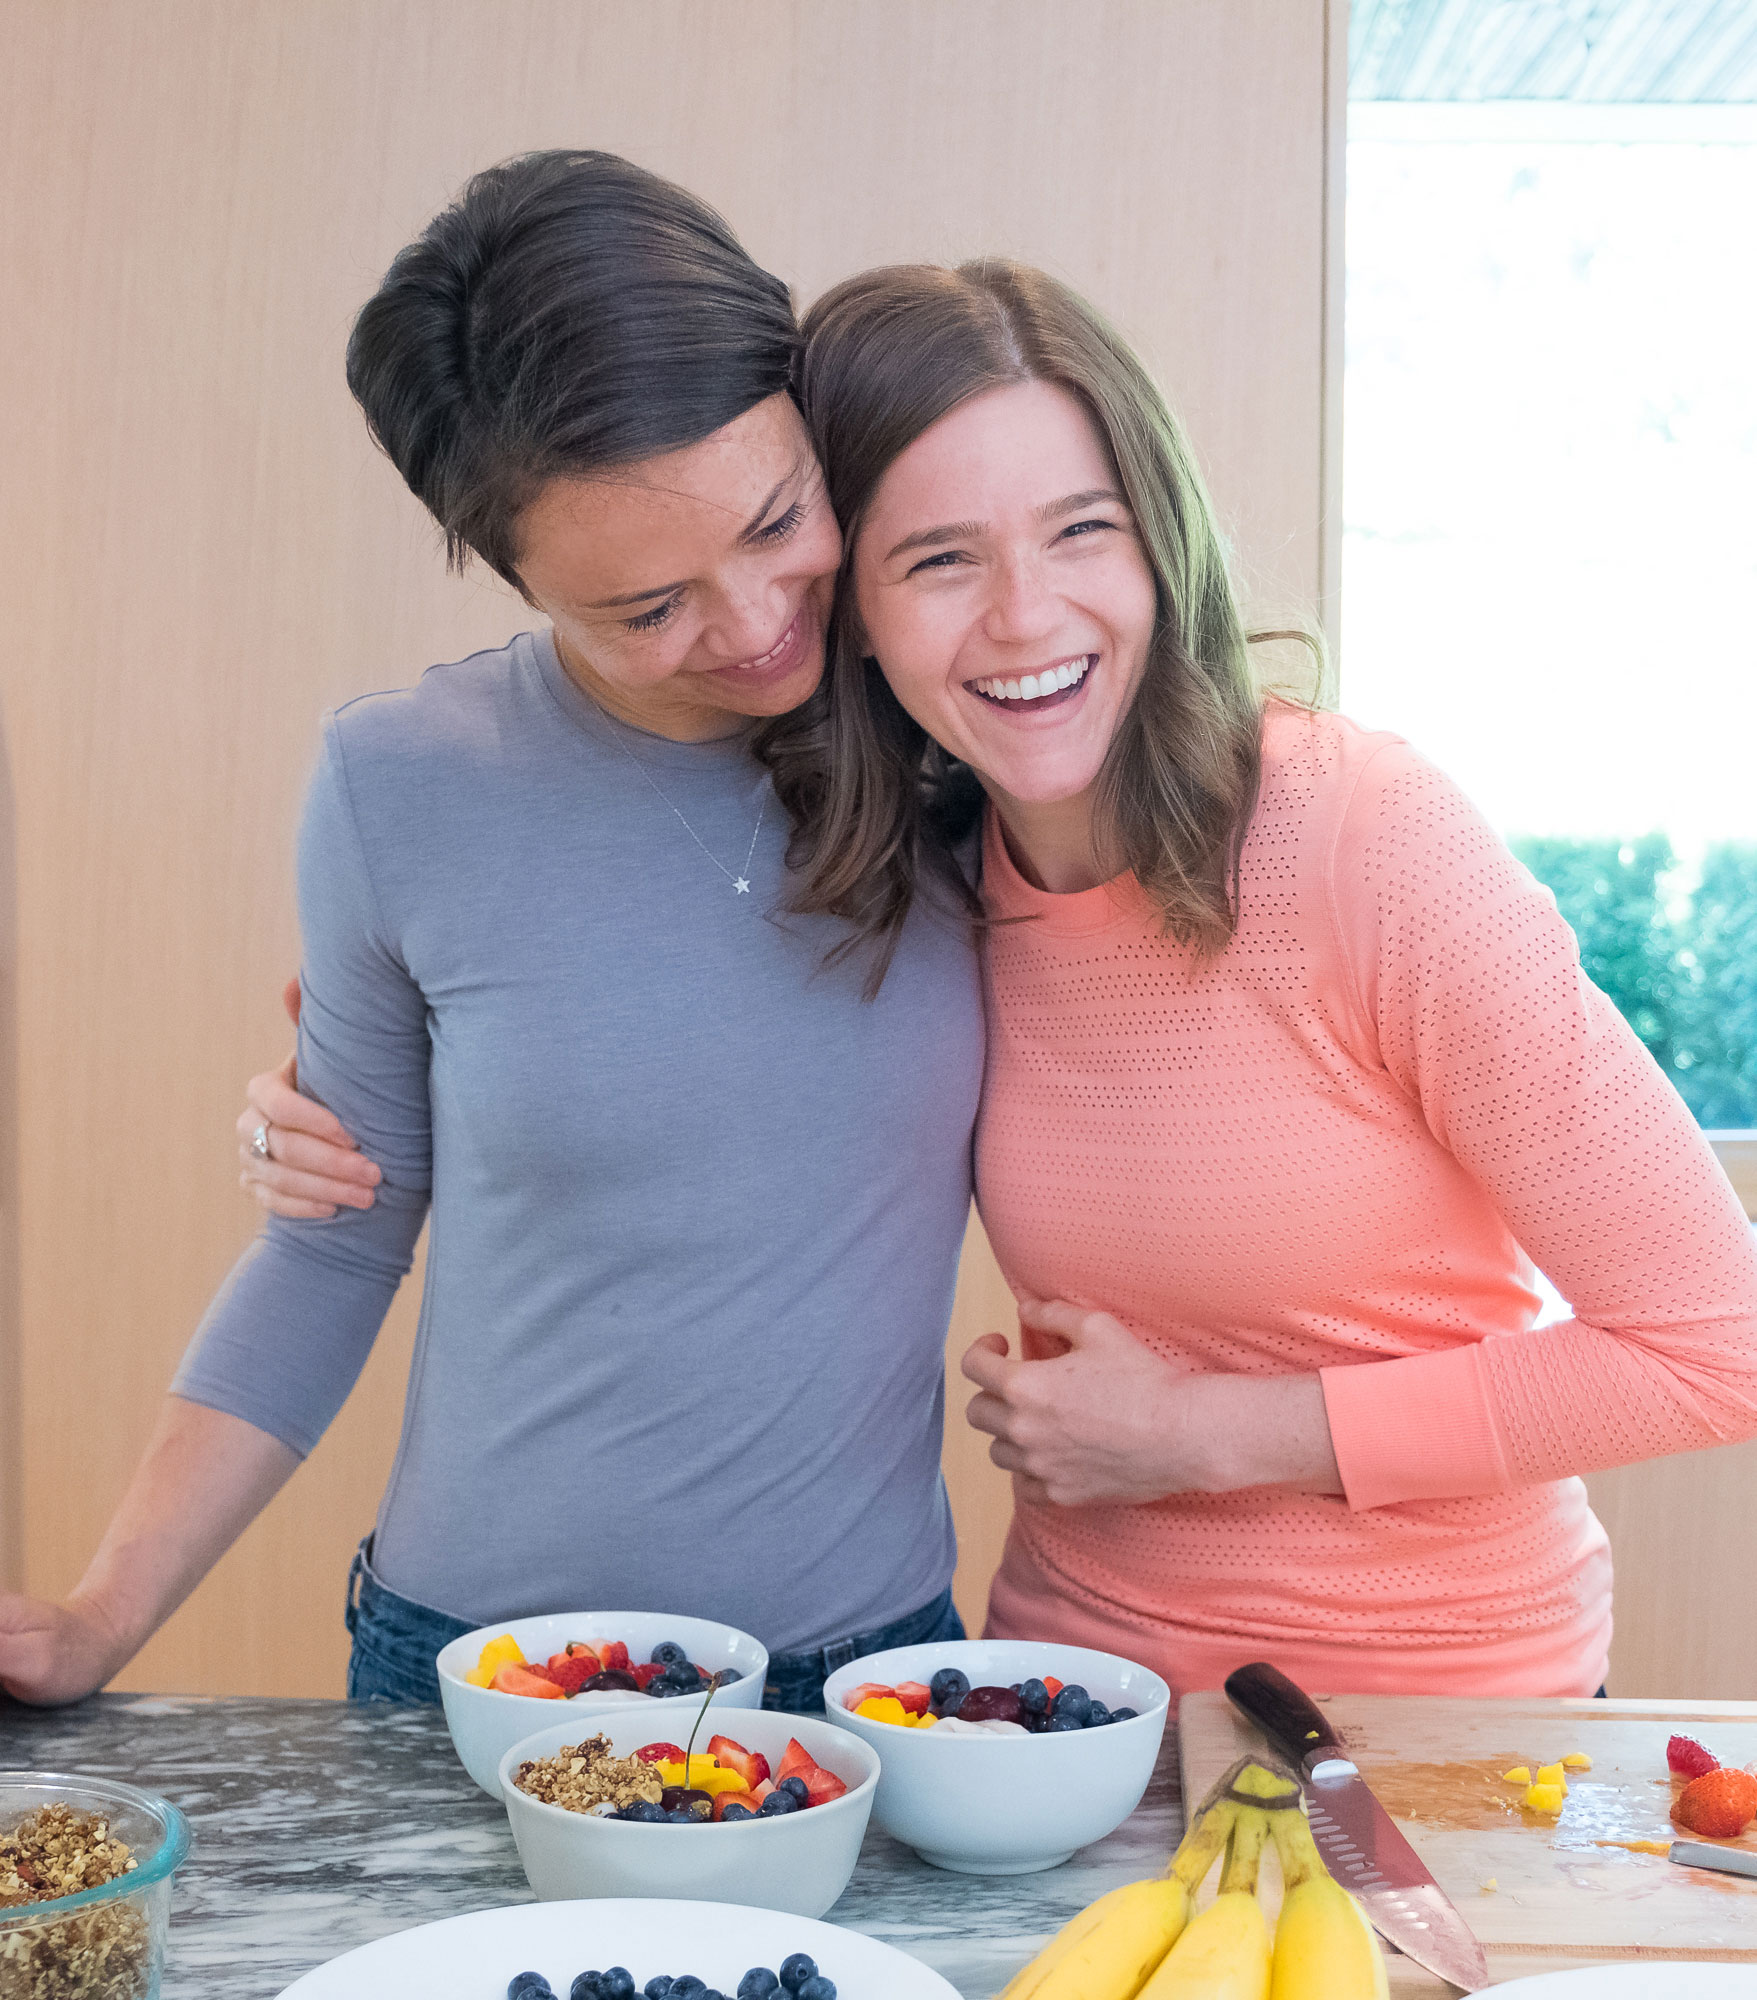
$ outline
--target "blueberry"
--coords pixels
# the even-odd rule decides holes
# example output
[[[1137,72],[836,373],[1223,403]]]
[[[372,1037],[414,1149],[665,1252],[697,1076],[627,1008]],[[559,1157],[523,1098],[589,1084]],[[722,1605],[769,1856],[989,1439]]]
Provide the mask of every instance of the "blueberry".
[[[685,1974],[673,1981],[669,1990],[668,2000],[701,2000],[708,1990],[706,1983],[694,1975]]]
[[[1110,1713],[1106,1705],[1101,1701],[1093,1700],[1090,1704],[1085,1727],[1101,1727],[1110,1720]]]
[[[1080,1731],[1086,1726],[1083,1722],[1070,1715],[1056,1714],[1049,1719],[1045,1733],[1067,1733]]]
[[[632,1975],[625,1967],[613,1966],[603,1973],[600,1980],[600,2000],[634,2000],[635,1988]]]
[[[833,1982],[820,1973],[807,1980],[798,1990],[796,2000],[837,2000],[837,1988]]]
[[[664,1809],[657,1801],[639,1800],[617,1812],[616,1817],[624,1821],[647,1822],[663,1821],[665,1814]]]
[[[795,1773],[780,1781],[776,1789],[792,1793],[801,1809],[809,1804],[809,1791],[805,1780]]]
[[[961,1701],[963,1695],[969,1691],[970,1683],[968,1677],[958,1668],[944,1668],[935,1673],[930,1683],[931,1704],[938,1713],[954,1712],[947,1708],[947,1704]]]
[[[790,1994],[797,1995],[807,1981],[817,1976],[818,1968],[815,1961],[807,1954],[795,1953],[785,1960],[780,1969],[780,1984]]]
[[[1135,1718],[1139,1712],[1130,1707],[1123,1707],[1113,1711],[1110,1716],[1111,1723],[1118,1723]]]
[[[534,1971],[526,1971],[518,1974],[510,1981],[507,1990],[507,2000],[549,2000],[553,1990],[545,1976]]]
[[[578,1974],[570,1987],[569,2000],[603,2000],[602,1975],[594,1969]]]
[[[1051,1714],[1057,1718],[1071,1718],[1076,1726],[1083,1726],[1093,1705],[1091,1697],[1086,1689],[1078,1684],[1068,1684],[1062,1688],[1055,1698]]]
[[[661,1675],[650,1680],[645,1690],[646,1695],[655,1698],[668,1698],[682,1694],[684,1690],[676,1683]]]
[[[701,1823],[697,1815],[688,1809],[680,1807],[664,1814],[666,1823],[677,1825],[693,1825]]]
[[[1042,1714],[1048,1710],[1050,1702],[1048,1689],[1042,1680],[1033,1678],[1023,1682],[1018,1691],[1022,1708],[1031,1714]]]
[[[936,1712],[942,1718],[958,1716],[969,1690],[955,1691],[936,1705]]]
[[[757,1967],[749,1970],[744,1974],[737,1989],[735,2000],[769,2000],[779,1989],[779,1982],[774,1972],[767,1967]]]
[[[660,1974],[650,1979],[642,1990],[645,2000],[667,2000],[674,1989],[674,1983],[670,1975]]]
[[[779,1816],[799,1810],[799,1802],[792,1791],[778,1786],[762,1803],[758,1816],[769,1817]]]
[[[666,1641],[656,1645],[650,1656],[650,1663],[669,1668],[674,1665],[687,1664],[688,1656],[684,1649],[675,1642]]]
[[[721,1823],[733,1822],[758,1815],[759,1807],[736,1800],[728,1803],[721,1816]]]
[[[735,1683],[743,1677],[738,1670],[729,1667],[717,1671],[709,1676],[709,1683],[717,1690]]]

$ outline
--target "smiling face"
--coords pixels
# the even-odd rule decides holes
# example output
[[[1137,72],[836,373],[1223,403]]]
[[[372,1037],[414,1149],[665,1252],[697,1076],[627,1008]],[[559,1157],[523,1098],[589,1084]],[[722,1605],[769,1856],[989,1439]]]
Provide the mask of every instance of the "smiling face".
[[[1095,781],[1140,680],[1155,627],[1156,585],[1105,442],[1079,399],[1055,384],[1034,381],[987,390],[960,404],[902,452],[880,480],[860,530],[854,565],[857,608],[868,641],[902,707],[943,747],[975,769],[1013,835],[1052,812],[1089,811]]]
[[[529,597],[553,622],[559,656],[570,677],[614,716],[678,740],[704,740],[733,733],[742,719],[779,715],[807,700],[823,675],[825,625],[842,542],[804,425],[790,397],[775,394],[700,443],[596,477],[552,480],[520,516],[518,571]]]

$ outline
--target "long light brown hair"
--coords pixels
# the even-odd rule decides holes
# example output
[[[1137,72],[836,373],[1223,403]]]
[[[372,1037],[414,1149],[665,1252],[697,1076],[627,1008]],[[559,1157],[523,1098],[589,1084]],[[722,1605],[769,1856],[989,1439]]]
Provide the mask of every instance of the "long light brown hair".
[[[991,257],[953,269],[913,264],[870,271],[834,287],[807,313],[798,393],[847,542],[830,632],[825,683],[803,708],[764,727],[755,745],[797,827],[791,856],[801,880],[794,908],[840,916],[854,928],[842,951],[871,948],[875,993],[918,894],[930,889],[980,921],[980,905],[957,856],[981,809],[980,786],[900,706],[863,641],[852,586],[853,551],[879,480],[910,443],[972,395],[1027,380],[1054,383],[1078,396],[1107,444],[1157,585],[1158,613],[1141,679],[1098,778],[1095,827],[1100,853],[1134,875],[1162,912],[1167,933],[1211,953],[1225,947],[1237,924],[1237,861],[1259,783],[1261,706],[1223,548],[1201,477],[1180,427],[1138,358],[1094,309],[1067,286],[1029,266]]]

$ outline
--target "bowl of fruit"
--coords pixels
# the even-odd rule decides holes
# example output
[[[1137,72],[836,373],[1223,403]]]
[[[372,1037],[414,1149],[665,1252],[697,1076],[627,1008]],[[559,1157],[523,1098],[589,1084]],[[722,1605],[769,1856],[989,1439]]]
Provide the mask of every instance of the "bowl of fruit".
[[[747,1905],[816,1919],[838,1899],[853,1872],[878,1787],[879,1757],[867,1744],[819,1719],[727,1708],[715,1697],[666,1710],[666,1720],[687,1723],[670,1738],[654,1737],[655,1719],[624,1710],[554,1724],[508,1749],[498,1767],[500,1790],[530,1886],[543,1901],[589,1898],[670,1898]]]
[[[499,1764],[510,1746],[563,1715],[580,1734],[584,1717],[623,1710],[649,1717],[648,1739],[675,1733],[658,1724],[664,1703],[680,1699],[691,1712],[713,1682],[716,1708],[760,1709],[768,1664],[768,1652],[754,1637],[735,1628],[703,1619],[643,1612],[595,1611],[518,1619],[468,1633],[444,1647],[436,1662],[445,1717],[461,1761],[480,1788],[499,1800]]]
[[[861,1657],[830,1676],[824,1692],[827,1718],[877,1750],[883,1765],[872,1812],[878,1824],[936,1867],[978,1874],[1027,1873],[1056,1866],[1121,1824],[1139,1803],[1155,1766],[1168,1716],[1170,1689],[1160,1677],[1139,1664],[1096,1650],[1047,1643],[987,1640],[917,1645]]]

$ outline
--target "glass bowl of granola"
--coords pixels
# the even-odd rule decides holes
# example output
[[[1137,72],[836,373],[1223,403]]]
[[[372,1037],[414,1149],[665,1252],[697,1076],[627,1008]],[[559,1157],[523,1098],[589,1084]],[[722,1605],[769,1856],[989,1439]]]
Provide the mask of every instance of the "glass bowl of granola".
[[[157,2000],[162,1976],[172,1878],[188,1852],[189,1830],[182,1812],[161,1798],[119,1782],[47,1772],[0,1771],[0,2000]]]

